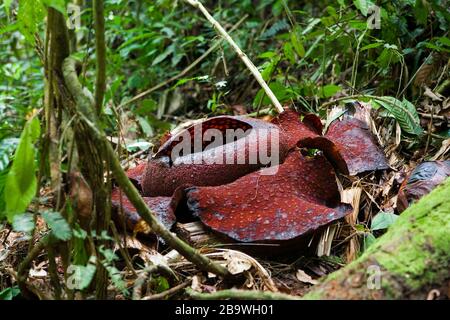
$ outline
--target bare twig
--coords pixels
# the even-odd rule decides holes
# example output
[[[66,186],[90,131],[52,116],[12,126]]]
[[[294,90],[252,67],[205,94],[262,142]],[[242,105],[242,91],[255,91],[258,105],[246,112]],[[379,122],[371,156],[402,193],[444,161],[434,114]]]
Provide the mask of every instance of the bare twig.
[[[244,290],[234,289],[224,290],[218,291],[214,293],[199,293],[189,288],[185,290],[189,296],[195,299],[202,300],[209,300],[228,299],[251,300],[298,300],[301,298],[295,296],[279,293],[263,291],[251,290]]]
[[[217,31],[230,45],[254,76],[276,108],[280,112],[284,111],[283,107],[267,84],[262,77],[259,71],[256,67],[243,51],[239,47],[226,31],[219,23],[218,21],[214,19],[203,5],[202,3],[197,0],[183,0],[186,2],[196,8],[200,10],[210,23],[214,26]]]
[[[170,296],[176,293],[185,288],[191,284],[192,280],[191,279],[189,280],[184,282],[174,287],[162,292],[158,294],[156,294],[142,298],[142,300],[160,300]]]

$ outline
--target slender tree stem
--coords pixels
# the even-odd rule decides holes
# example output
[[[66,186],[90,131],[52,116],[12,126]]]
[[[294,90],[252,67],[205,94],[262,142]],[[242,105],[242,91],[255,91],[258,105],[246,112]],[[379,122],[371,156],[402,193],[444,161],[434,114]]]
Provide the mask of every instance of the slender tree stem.
[[[214,26],[217,31],[230,45],[251,72],[255,78],[261,86],[273,104],[280,113],[284,111],[283,107],[267,84],[262,77],[259,71],[253,63],[247,56],[239,47],[226,31],[219,23],[218,21],[214,19],[203,5],[202,3],[197,0],[183,0],[186,2],[196,8],[200,10],[210,23]]]
[[[104,96],[106,88],[106,54],[105,31],[104,6],[103,0],[93,0],[94,26],[95,30],[96,44],[96,74],[95,97],[95,110],[99,115],[102,109]]]

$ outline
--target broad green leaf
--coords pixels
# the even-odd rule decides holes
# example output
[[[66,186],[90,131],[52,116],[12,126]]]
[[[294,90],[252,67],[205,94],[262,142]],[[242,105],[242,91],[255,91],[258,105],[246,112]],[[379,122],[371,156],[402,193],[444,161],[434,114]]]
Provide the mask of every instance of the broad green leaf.
[[[338,119],[348,111],[345,109],[342,110],[336,113],[331,117],[327,118],[326,123],[324,129],[325,133],[326,132],[330,124],[334,122],[334,121]]]
[[[153,145],[147,141],[136,141],[132,143],[126,145],[126,147],[128,151],[134,151],[137,149],[143,150],[147,150]]]
[[[439,40],[438,41],[443,44],[443,45],[448,46],[450,47],[450,39],[446,37],[441,37],[437,39]]]
[[[290,95],[287,89],[281,84],[277,82],[272,82],[269,86],[278,100],[282,103],[286,101],[286,100],[290,98]],[[253,101],[253,105],[256,107],[261,101],[261,105],[267,105],[271,104],[271,102],[269,98],[265,93],[264,89],[260,89],[256,95]]]
[[[24,232],[27,238],[31,238],[31,234],[35,227],[35,223],[33,214],[27,213],[23,213],[25,214],[20,214],[15,216],[12,223],[13,229],[17,232]]]
[[[337,85],[331,84],[323,86],[320,90],[319,88],[319,95],[324,98],[328,98],[331,97],[337,93],[341,90],[341,87]]]
[[[396,221],[396,220],[399,216],[392,213],[380,211],[375,217],[373,217],[371,224],[371,229],[372,231],[386,229]]]
[[[95,256],[91,256],[87,265],[86,266],[82,265],[70,265],[67,270],[67,287],[70,289],[82,290],[87,288],[90,284],[93,279],[96,272],[96,260]]]
[[[373,1],[369,0],[354,0],[353,2],[354,4],[360,11],[363,16],[367,16],[369,8],[374,5]]]
[[[105,248],[104,244],[103,246],[102,244],[99,248],[100,253],[104,256],[106,262],[111,263],[117,260],[118,260],[118,258],[114,251],[108,248]]]
[[[405,99],[402,101],[389,96],[384,96],[379,98],[373,98],[374,102],[380,105],[388,111],[398,122],[402,130],[410,134],[419,136],[424,132],[420,125],[420,120],[416,109],[412,103]]]
[[[145,118],[140,116],[137,116],[138,121],[145,136],[149,137],[153,136],[153,130],[151,126]]]
[[[12,300],[12,299],[20,294],[20,289],[16,286],[12,287],[10,287],[5,289],[0,292],[0,300]]]
[[[40,130],[39,121],[35,116],[27,122],[21,135],[19,144],[16,150],[13,163],[8,175],[5,188],[5,198],[7,215],[9,222],[13,222],[13,217],[18,214],[24,213],[35,195],[37,186],[37,182],[35,172],[35,148],[33,144],[39,136]]]
[[[62,216],[59,212],[50,211],[42,212],[42,216],[44,220],[51,229],[52,234],[58,239],[65,241],[69,240],[72,236],[72,232],[70,227],[66,220]]]
[[[33,43],[35,42],[34,34],[38,31],[38,27],[44,20],[46,14],[46,10],[42,0],[21,0],[19,6],[17,17],[18,22],[20,31],[25,37],[28,42]]]
[[[73,237],[72,241],[73,247],[72,253],[73,264],[78,265],[84,265],[88,262],[89,256],[87,250],[85,246],[85,240],[87,237],[87,232],[79,227],[76,223],[73,229]]]

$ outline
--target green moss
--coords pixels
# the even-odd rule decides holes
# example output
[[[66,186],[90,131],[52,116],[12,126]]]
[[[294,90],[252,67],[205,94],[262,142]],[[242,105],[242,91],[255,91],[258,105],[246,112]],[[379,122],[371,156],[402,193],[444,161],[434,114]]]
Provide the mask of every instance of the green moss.
[[[303,298],[308,299],[318,299],[328,297],[358,297],[373,296],[364,285],[358,288],[349,288],[345,282],[351,275],[364,273],[369,265],[376,264],[380,266],[383,273],[381,283],[382,298],[391,299],[400,298],[404,293],[411,294],[428,285],[438,284],[450,277],[450,178],[440,186],[405,211],[389,229],[387,233],[377,240],[361,257],[344,268],[328,276],[323,284],[319,285]],[[355,290],[354,294],[348,290]]]
[[[449,273],[450,249],[450,202],[448,198],[450,194],[450,178],[445,183],[405,211],[387,233],[361,257],[361,261],[372,255],[384,269],[403,278],[408,286],[413,290],[434,282]]]

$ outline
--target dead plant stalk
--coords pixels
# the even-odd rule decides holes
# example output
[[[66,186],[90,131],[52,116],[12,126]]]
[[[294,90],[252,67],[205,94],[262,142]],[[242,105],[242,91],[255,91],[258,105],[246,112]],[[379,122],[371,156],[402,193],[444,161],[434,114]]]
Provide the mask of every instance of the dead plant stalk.
[[[214,19],[203,5],[202,3],[197,0],[183,0],[186,2],[196,8],[200,10],[206,18],[214,27],[217,31],[230,45],[247,67],[261,86],[273,104],[280,113],[284,111],[283,107],[267,84],[262,77],[261,73],[243,51],[239,47],[218,21]]]

